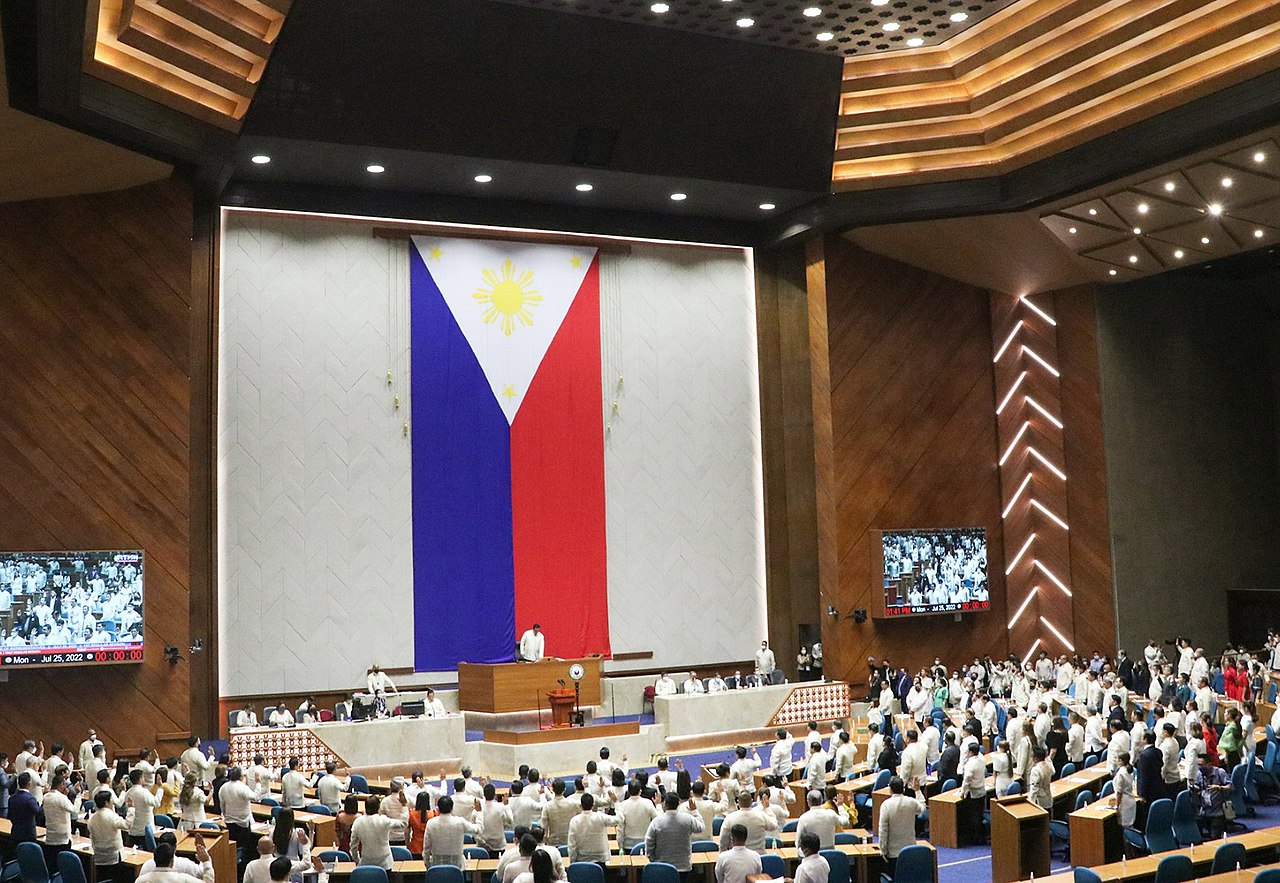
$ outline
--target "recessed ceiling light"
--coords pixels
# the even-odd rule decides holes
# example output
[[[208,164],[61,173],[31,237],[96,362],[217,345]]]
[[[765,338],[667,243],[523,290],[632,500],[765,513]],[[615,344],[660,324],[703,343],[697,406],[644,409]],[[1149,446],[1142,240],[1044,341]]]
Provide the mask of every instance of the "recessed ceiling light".
[[[1261,229],[1255,229],[1253,233],[1255,238],[1263,238],[1265,232]]]
[[[371,164],[366,167],[366,171],[372,174],[380,174],[386,171],[385,167],[379,164]]]
[[[1096,209],[1091,207],[1088,211],[1088,213],[1092,216],[1096,216],[1098,213]]]
[[[1173,256],[1177,259],[1182,259],[1184,256],[1184,251],[1180,249],[1176,249]]]
[[[901,26],[899,22],[886,22],[883,26],[883,30],[887,32],[893,32],[897,31]]]
[[[874,6],[883,6],[888,4],[889,0],[871,0],[871,4]]]
[[[1136,264],[1138,261],[1138,255],[1130,255],[1128,260],[1132,264]]]
[[[834,36],[832,32],[821,32],[816,35],[816,39],[821,42],[826,42],[832,40]]]
[[[653,13],[660,14],[668,12],[670,8],[667,3],[653,3],[650,8]]]
[[[1139,227],[1135,227],[1132,232],[1136,235],[1141,235],[1142,231],[1143,230]]]
[[[919,37],[914,37],[907,40],[907,45],[913,47],[918,47],[924,44],[924,40]]]
[[[1149,210],[1149,205],[1145,203],[1140,203],[1137,207],[1137,211],[1141,214],[1146,214]]]
[[[1112,269],[1110,270],[1109,271],[1109,275],[1114,276],[1118,275],[1117,274],[1117,270],[1113,269]]]
[[[1221,215],[1223,211],[1223,206],[1217,202],[1209,205],[1208,209],[1210,214],[1216,217]]]
[[[749,28],[753,26],[755,22],[752,18],[746,17],[736,20],[736,25],[740,28]]]
[[[1176,189],[1176,185],[1174,181],[1167,181],[1164,186],[1164,189],[1168,192],[1172,192]]]
[[[1209,237],[1202,237],[1201,240],[1200,240],[1202,244],[1206,245],[1210,244],[1210,240],[1211,241]]]
[[[1233,179],[1229,177],[1225,177],[1221,179],[1221,186],[1224,188],[1230,188],[1233,184]]]
[[[683,201],[687,199],[687,194],[680,192],[675,192],[670,195],[670,199],[673,201]]]
[[[1257,163],[1262,163],[1266,161],[1266,156],[1264,152],[1258,150],[1253,156],[1253,160]]]
[[[479,174],[474,177],[474,181],[481,184],[489,183],[493,180],[492,176],[488,174]]]
[[[759,208],[764,211],[771,211],[775,209],[776,205],[770,202],[764,202],[759,205]]]
[[[575,189],[580,192],[589,192],[593,190],[593,185],[589,183],[584,183],[577,184]]]
[[[271,157],[264,154],[259,154],[251,157],[251,161],[255,164],[263,165],[271,162]]]
[[[950,17],[950,21],[957,23],[963,22],[967,20],[968,14],[964,12],[953,13]]]
[[[1068,232],[1073,235],[1077,233],[1078,232],[1076,227],[1070,227]]]
[[[803,14],[807,17],[818,17],[821,13],[821,8],[812,6],[804,9]]]

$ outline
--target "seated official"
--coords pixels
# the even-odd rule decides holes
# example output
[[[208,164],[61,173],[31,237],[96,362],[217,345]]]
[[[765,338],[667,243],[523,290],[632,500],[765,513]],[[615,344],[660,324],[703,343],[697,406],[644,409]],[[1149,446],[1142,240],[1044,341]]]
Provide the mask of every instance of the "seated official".
[[[713,693],[723,692],[729,689],[725,680],[717,673],[705,681],[706,692]]]
[[[435,718],[448,716],[448,712],[445,707],[442,701],[437,698],[434,689],[428,688],[426,692],[426,697],[424,701],[424,711],[426,717]]]
[[[282,701],[268,716],[268,725],[274,727],[293,727],[296,723],[293,715],[287,708]]]
[[[232,717],[232,727],[237,728],[258,726],[258,718],[254,710],[251,702],[246,702],[244,708],[234,713]]]
[[[691,671],[689,677],[682,683],[682,692],[685,694],[699,694],[705,692],[705,688],[702,680],[698,677],[696,672]]]
[[[334,708],[335,720],[342,721],[352,721],[356,698],[354,694],[349,694],[346,699],[336,704]]]
[[[664,672],[658,678],[654,686],[655,696],[670,696],[677,694],[677,686],[674,680],[668,674]]]

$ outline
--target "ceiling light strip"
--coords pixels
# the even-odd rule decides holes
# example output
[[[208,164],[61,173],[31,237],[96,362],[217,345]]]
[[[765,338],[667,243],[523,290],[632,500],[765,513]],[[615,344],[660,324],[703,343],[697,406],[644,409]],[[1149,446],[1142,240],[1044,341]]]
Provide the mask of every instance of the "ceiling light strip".
[[[1022,557],[1029,549],[1037,535],[1033,532],[1028,538],[1024,544],[1014,557],[1012,561],[1007,568],[1005,572],[1006,576],[1010,574],[1016,566]]]
[[[996,410],[996,414],[1000,415],[1010,400],[1023,382],[1027,376],[1028,372],[1024,370],[1013,384],[1004,398]]]
[[[1028,472],[1002,514],[1002,519],[1007,519],[1009,514],[1020,497],[1032,479],[1032,473]]]
[[[1032,498],[1030,502],[1032,506],[1036,507],[1040,511],[1055,522],[1064,530],[1070,530],[1067,523],[1047,508],[1037,500]]]
[[[1076,647],[1050,622],[1043,616],[1039,617],[1040,622],[1056,636],[1069,651],[1074,652]]]
[[[1034,566],[1047,576],[1055,585],[1069,597],[1073,597],[1072,591],[1051,571],[1037,559],[1033,559]]]
[[[1024,323],[1023,320],[1019,320],[1014,327],[997,352],[992,363],[998,363],[1008,348],[1012,343]]]
[[[1051,472],[1065,482],[1067,478],[1065,473],[1057,467],[1046,457],[1031,445],[1027,445],[1029,453],[1037,459]]]
[[[1011,630],[1028,606],[1039,590],[1039,586],[1034,586],[1015,613],[1013,617],[1008,623],[1007,630]]]
[[[1040,308],[1030,301],[1029,297],[1024,295],[1020,299],[1021,303],[1029,308],[1051,326],[1057,326],[1056,320]]]
[[[1003,466],[1017,446],[1022,437],[1030,426],[1029,421],[1025,421],[1004,454],[999,461],[998,465]]]
[[[1023,353],[1030,356],[1055,377],[1060,377],[1060,372],[1047,361],[1033,350],[1025,345],[1021,348]]]
[[[1031,395],[1026,395],[1026,401],[1051,423],[1060,430],[1064,428],[1064,424],[1043,406],[1036,401]]]

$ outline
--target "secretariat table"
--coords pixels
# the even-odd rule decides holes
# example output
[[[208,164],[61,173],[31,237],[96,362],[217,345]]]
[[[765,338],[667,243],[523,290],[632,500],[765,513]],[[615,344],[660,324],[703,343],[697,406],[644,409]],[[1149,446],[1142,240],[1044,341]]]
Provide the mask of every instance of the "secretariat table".
[[[564,688],[573,689],[573,683],[569,676],[569,669],[576,662],[583,666],[585,674],[580,683],[580,707],[589,707],[601,704],[601,688],[600,681],[601,661],[599,657],[578,659],[544,659],[535,663],[513,663],[489,664],[459,663],[459,706],[462,711],[496,714],[537,710],[548,706],[547,693]]]

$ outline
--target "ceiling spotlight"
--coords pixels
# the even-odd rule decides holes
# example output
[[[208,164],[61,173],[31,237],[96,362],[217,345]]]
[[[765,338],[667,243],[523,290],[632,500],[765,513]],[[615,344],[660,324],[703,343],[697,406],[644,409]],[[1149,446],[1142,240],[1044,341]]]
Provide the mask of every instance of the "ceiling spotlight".
[[[1142,229],[1138,227],[1134,227],[1132,232],[1136,235],[1141,235],[1142,231]]]
[[[493,179],[491,175],[487,174],[477,174],[473,180],[477,183],[486,184],[492,182]]]
[[[759,209],[765,211],[770,211],[775,210],[776,206],[774,203],[766,202],[759,205]]]
[[[259,154],[251,157],[251,161],[255,164],[263,165],[271,162],[271,157],[264,154]]]
[[[1221,215],[1223,211],[1223,206],[1218,203],[1209,204],[1208,210],[1210,214],[1216,217]]]
[[[1078,231],[1076,227],[1070,227],[1068,231],[1070,234],[1075,235]]]
[[[660,14],[668,12],[670,8],[668,4],[659,2],[652,4],[650,8],[653,13]]]
[[[1262,163],[1266,161],[1266,157],[1265,152],[1259,151],[1253,155],[1253,159],[1255,163]]]
[[[907,45],[911,47],[917,47],[922,46],[924,42],[923,38],[918,37],[914,37],[907,40]]]
[[[818,17],[821,13],[821,9],[818,7],[811,7],[804,8],[803,13],[806,17]]]
[[[832,40],[834,36],[832,32],[821,32],[816,35],[816,39],[821,42],[826,42]]]
[[[1149,210],[1149,205],[1146,203],[1140,203],[1137,207],[1137,211],[1141,214],[1146,214]]]
[[[1184,256],[1184,252],[1181,248],[1174,251],[1174,257],[1177,259],[1182,259]]]
[[[1164,189],[1168,192],[1172,192],[1176,189],[1176,185],[1174,181],[1167,181],[1164,186]]]
[[[1221,181],[1221,186],[1224,188],[1230,188],[1233,184],[1233,180],[1229,177],[1224,177]]]
[[[1263,238],[1265,232],[1261,229],[1256,229],[1252,232],[1255,238]]]
[[[755,24],[754,20],[748,17],[737,19],[736,24],[739,28],[750,28]]]
[[[1138,255],[1130,255],[1128,260],[1132,264],[1136,264],[1138,261]]]
[[[886,32],[894,32],[900,29],[901,25],[897,22],[886,22],[883,26],[883,30]]]
[[[681,192],[677,192],[670,195],[670,199],[677,202],[687,200],[687,194]]]
[[[1211,241],[1209,237],[1202,237],[1200,241],[1204,245],[1208,245]]]
[[[593,190],[593,185],[589,183],[584,183],[577,184],[575,189],[580,192],[589,192]]]
[[[966,21],[968,17],[968,14],[964,12],[953,13],[950,17],[951,22],[960,23]]]
[[[871,4],[874,6],[883,6],[888,4],[889,0],[871,0]]]
[[[1118,275],[1117,274],[1117,270],[1113,269],[1112,269],[1110,270],[1109,271],[1109,275],[1114,276]]]
[[[1094,208],[1090,208],[1088,211],[1089,215],[1094,216],[1098,215],[1098,211]]]
[[[379,164],[371,164],[366,167],[366,171],[372,174],[380,174],[386,171],[385,167]]]

